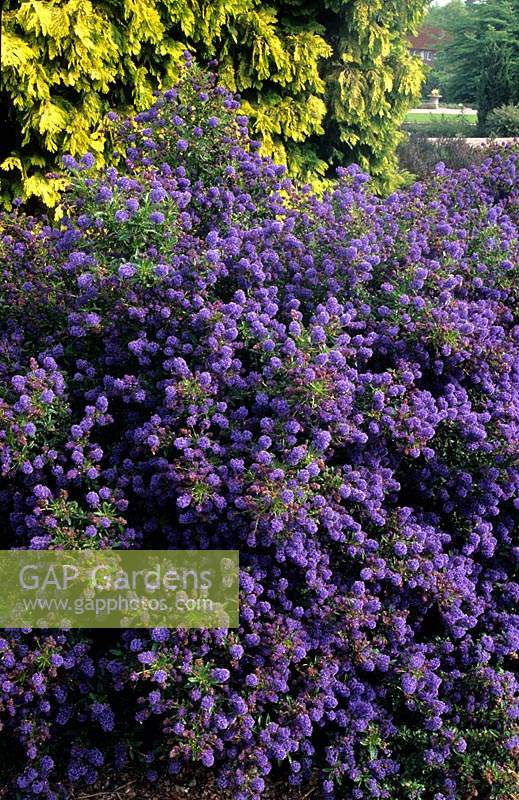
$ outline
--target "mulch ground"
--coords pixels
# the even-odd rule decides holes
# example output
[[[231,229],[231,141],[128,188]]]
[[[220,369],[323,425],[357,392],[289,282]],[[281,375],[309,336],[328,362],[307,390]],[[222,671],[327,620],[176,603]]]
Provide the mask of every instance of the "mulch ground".
[[[193,776],[182,783],[177,783],[175,778],[166,777],[153,784],[135,777],[112,773],[105,776],[101,782],[90,788],[73,794],[69,800],[184,800],[193,796],[198,800],[233,800],[232,793],[220,790],[214,783],[214,779],[209,775]],[[264,796],[265,800],[318,800],[318,788],[307,785],[297,791],[284,781],[272,781],[267,783]]]

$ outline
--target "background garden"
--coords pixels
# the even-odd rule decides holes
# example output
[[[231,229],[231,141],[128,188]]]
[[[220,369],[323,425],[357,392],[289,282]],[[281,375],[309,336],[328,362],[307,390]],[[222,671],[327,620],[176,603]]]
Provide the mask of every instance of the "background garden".
[[[517,69],[517,2],[485,3],[451,4],[441,11],[453,26],[432,70],[410,52],[428,3],[354,0],[270,5],[242,0],[231,3],[7,0],[3,9],[0,258],[0,529],[5,549],[239,549],[242,613],[238,629],[90,631],[8,630],[0,631],[0,797],[16,800],[128,796],[174,800],[191,792],[216,798],[343,798],[347,800],[517,800],[519,739],[517,525],[519,510],[519,151],[515,144],[444,149],[457,164],[433,163],[443,142],[406,141],[406,117],[437,84],[445,102],[464,102],[478,109],[477,126],[514,112]],[[477,94],[455,95],[455,41],[473,42],[467,14],[477,27],[480,70],[471,83]],[[487,88],[501,73],[496,63],[507,64],[508,95]]]

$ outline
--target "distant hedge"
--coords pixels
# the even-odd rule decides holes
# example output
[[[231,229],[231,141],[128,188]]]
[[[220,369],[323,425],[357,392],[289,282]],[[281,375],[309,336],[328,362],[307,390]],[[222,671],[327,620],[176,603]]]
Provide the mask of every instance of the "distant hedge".
[[[132,0],[46,0],[8,0],[3,16],[3,90],[0,101],[5,122],[0,153],[1,196],[5,205],[15,195],[36,196],[50,206],[57,201],[59,184],[48,180],[45,173],[56,168],[58,152],[94,152],[101,162],[110,150],[102,120],[109,106],[131,111],[149,107],[155,89],[165,89],[176,81],[180,57],[186,46],[203,60],[218,57],[222,83],[243,96],[254,134],[263,141],[263,152],[289,164],[291,175],[318,180],[330,166],[355,161],[371,173],[382,189],[394,184],[399,126],[421,83],[421,66],[408,54],[407,37],[421,17],[426,1],[336,0],[263,4],[252,0]]]

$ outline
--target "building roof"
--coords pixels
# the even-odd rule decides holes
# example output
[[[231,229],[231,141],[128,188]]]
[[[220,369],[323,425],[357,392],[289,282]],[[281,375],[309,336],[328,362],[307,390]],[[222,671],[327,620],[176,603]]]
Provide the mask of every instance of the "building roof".
[[[410,46],[411,48],[417,50],[428,50],[435,51],[438,47],[441,41],[446,36],[446,31],[440,28],[431,26],[424,26],[418,33],[417,35],[409,38]]]

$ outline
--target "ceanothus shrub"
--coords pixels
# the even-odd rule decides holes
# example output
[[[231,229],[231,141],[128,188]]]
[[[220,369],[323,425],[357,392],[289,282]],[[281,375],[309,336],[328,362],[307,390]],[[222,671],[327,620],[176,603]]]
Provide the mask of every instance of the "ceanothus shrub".
[[[5,548],[239,548],[241,555],[241,628],[234,630],[75,631],[3,631],[0,640],[0,761],[6,797],[69,798],[74,786],[93,784],[103,767],[138,768],[152,781],[163,771],[181,774],[192,765],[215,772],[219,786],[238,800],[260,797],[270,773],[296,787],[317,780],[319,796],[365,800],[464,800],[472,796],[511,800],[516,788],[518,599],[516,530],[519,514],[519,180],[517,152],[497,153],[476,170],[452,173],[439,166],[431,181],[381,200],[370,195],[366,177],[356,167],[340,172],[334,192],[322,199],[289,183],[281,169],[258,155],[236,100],[217,86],[216,78],[188,65],[183,81],[134,120],[112,123],[120,164],[99,174],[88,155],[78,164],[66,157],[72,180],[57,223],[26,217],[19,211],[1,218],[0,361],[0,523]]]

